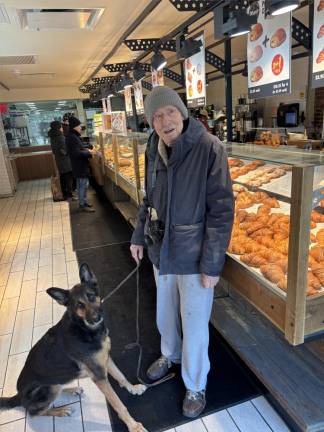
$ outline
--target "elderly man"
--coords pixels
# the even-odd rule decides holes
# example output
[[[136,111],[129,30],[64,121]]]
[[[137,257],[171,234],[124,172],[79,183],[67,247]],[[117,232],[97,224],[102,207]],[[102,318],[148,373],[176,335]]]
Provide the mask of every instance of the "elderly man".
[[[161,337],[161,357],[154,362],[147,371],[148,377],[153,380],[159,379],[166,374],[173,363],[181,363],[182,378],[187,389],[183,404],[183,415],[192,418],[197,417],[205,407],[205,389],[210,365],[208,356],[209,334],[208,325],[212,307],[214,287],[217,283],[224,263],[225,253],[229,242],[233,220],[233,194],[226,153],[220,141],[215,137],[209,134],[201,123],[192,118],[188,118],[188,111],[176,92],[170,88],[159,86],[154,88],[145,101],[145,113],[149,123],[156,131],[150,136],[146,153],[146,196],[139,210],[137,226],[131,240],[131,254],[137,263],[143,258],[143,247],[147,244],[149,257],[153,264],[157,290],[157,324]]]

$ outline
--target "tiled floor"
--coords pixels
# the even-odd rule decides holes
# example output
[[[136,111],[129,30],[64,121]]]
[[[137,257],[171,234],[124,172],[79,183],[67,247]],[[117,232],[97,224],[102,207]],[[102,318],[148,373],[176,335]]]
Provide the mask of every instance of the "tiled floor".
[[[16,381],[29,350],[48,329],[59,320],[64,310],[47,295],[45,291],[49,286],[71,287],[78,282],[78,264],[72,246],[69,210],[68,204],[64,202],[53,203],[52,199],[49,179],[20,183],[16,195],[12,198],[0,199],[0,395],[9,396],[15,393]],[[70,418],[39,417],[30,418],[22,408],[0,412],[0,432],[100,432],[111,431],[110,422],[104,398],[90,380],[84,379],[79,382],[86,392],[80,397],[62,395],[55,405],[72,404],[74,412]],[[223,432],[287,432],[288,428],[263,397],[258,398],[173,429],[177,432],[204,432],[208,431]]]

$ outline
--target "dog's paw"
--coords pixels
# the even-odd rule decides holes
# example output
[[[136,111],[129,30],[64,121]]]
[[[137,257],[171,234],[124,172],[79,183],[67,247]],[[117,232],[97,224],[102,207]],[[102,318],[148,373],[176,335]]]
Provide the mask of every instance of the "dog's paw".
[[[131,394],[136,395],[140,395],[144,393],[147,389],[146,385],[138,384],[137,385],[133,385],[128,388],[128,390]]]
[[[148,432],[141,423],[137,422],[135,423],[127,429],[129,429],[129,432]]]

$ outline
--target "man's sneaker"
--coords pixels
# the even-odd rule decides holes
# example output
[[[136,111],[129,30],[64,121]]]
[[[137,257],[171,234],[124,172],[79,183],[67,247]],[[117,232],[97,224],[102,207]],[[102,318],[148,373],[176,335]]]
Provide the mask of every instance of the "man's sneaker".
[[[147,371],[147,377],[151,380],[155,381],[161,378],[167,374],[169,369],[172,365],[172,362],[162,355],[162,356],[155,361],[151,365]]]
[[[94,212],[96,211],[92,208],[85,206],[81,206],[79,207],[81,211],[86,212]]]
[[[187,389],[185,398],[183,402],[183,414],[185,417],[194,418],[200,415],[204,409],[206,405],[205,391],[203,390],[204,391],[195,392]]]

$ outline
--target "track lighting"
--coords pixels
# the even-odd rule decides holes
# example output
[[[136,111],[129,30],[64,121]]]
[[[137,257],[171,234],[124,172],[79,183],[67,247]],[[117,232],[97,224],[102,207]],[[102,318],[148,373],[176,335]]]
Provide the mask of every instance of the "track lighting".
[[[244,7],[245,2],[241,0],[225,0],[224,4],[219,6],[214,9],[214,34],[216,39],[220,39],[224,36],[234,37],[248,33],[249,33],[251,26],[257,22],[257,12],[254,5],[249,7]]]
[[[279,15],[295,10],[299,5],[299,0],[266,0],[265,5],[266,15],[278,16]]]
[[[166,66],[167,62],[167,61],[160,51],[156,51],[153,56],[151,60],[151,65],[153,69],[158,71],[162,69]]]
[[[133,77],[135,81],[139,81],[145,77],[145,71],[142,66],[138,63],[136,63],[134,67],[133,73]]]
[[[194,55],[200,52],[201,50],[202,45],[202,41],[200,40],[196,40],[192,38],[185,39],[185,36],[182,34],[176,38],[176,51],[177,59],[185,59]]]
[[[133,86],[132,85],[132,82],[130,78],[126,72],[125,75],[122,76],[120,81],[121,83],[122,90],[123,89],[129,87]]]

